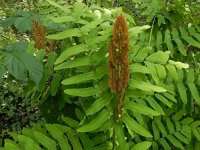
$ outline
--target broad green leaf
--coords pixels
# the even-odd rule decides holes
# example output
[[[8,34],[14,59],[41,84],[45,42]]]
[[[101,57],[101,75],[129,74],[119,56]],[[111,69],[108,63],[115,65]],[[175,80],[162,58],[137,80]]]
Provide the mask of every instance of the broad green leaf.
[[[190,36],[189,37],[187,31],[183,28],[179,28],[179,29],[181,32],[182,38],[186,41],[187,41],[188,44],[198,48],[200,48],[200,43],[195,40]]]
[[[30,41],[27,48],[26,49],[27,54],[32,55],[34,55],[35,51],[34,43],[36,43],[34,41]]]
[[[18,135],[17,138],[19,142],[23,145],[24,149],[28,150],[29,149],[42,150],[36,142],[30,138],[26,136],[22,135]]]
[[[183,81],[185,74],[184,76],[184,72],[183,69],[178,69],[180,70],[177,70],[178,75],[178,79],[177,83],[181,83],[185,81]]]
[[[137,144],[132,148],[130,149],[133,150],[148,150],[149,148],[152,144],[152,143],[148,141],[145,141]]]
[[[186,117],[188,118],[183,118],[185,119],[181,120],[181,124],[185,125],[189,125],[190,124],[194,121],[193,118],[189,117]]]
[[[53,72],[53,70],[47,69],[45,68],[43,75],[43,76],[39,85],[39,88],[38,88],[41,93],[46,87],[46,84],[49,78]]]
[[[169,58],[169,53],[171,52],[167,51],[163,52],[164,51],[158,51],[154,53],[147,57],[146,60],[147,60],[154,63],[162,64],[166,64]]]
[[[75,114],[78,120],[83,120],[83,122],[85,118],[85,114],[78,108],[75,108]],[[79,125],[82,125],[82,122],[80,122]]]
[[[84,35],[91,31],[93,29],[97,27],[97,25],[101,24],[103,20],[101,19],[95,19],[95,20],[91,22],[80,28],[81,31]]]
[[[115,130],[116,138],[119,143],[119,150],[129,150],[129,146],[127,142],[126,143],[126,138],[124,134],[123,125],[121,123],[117,123],[115,127]]]
[[[129,97],[137,98],[140,97],[145,97],[147,95],[151,95],[154,93],[151,91],[145,91],[138,89],[127,89],[126,92],[126,96]]]
[[[197,140],[200,141],[200,134],[196,128],[192,128],[192,131]]]
[[[199,150],[200,148],[200,142],[196,141],[198,142],[195,142],[194,146],[194,150]]]
[[[98,98],[100,99],[95,100],[93,104],[92,102],[92,105],[86,110],[86,114],[88,115],[92,115],[96,113],[102,109],[106,104],[105,100],[106,102],[106,100],[102,98]]]
[[[0,149],[7,150],[21,150],[21,148],[19,148],[17,143],[13,143],[15,142],[8,139],[5,139],[4,143],[5,142],[4,148],[2,148]]]
[[[79,53],[84,52],[89,50],[87,46],[84,44],[78,44],[80,45],[76,45],[66,49],[66,50],[63,51],[57,59],[55,63],[56,64],[62,63],[63,61],[67,60],[70,56],[75,55]]]
[[[194,70],[195,69],[190,68],[192,69],[189,69],[187,76],[187,83],[193,83],[195,79]]]
[[[50,17],[51,20],[56,23],[70,22],[72,22],[76,21],[76,19],[74,17],[70,16],[61,16],[59,17]]]
[[[196,32],[194,26],[193,28],[192,26],[188,28],[191,35],[195,37],[199,42],[200,40],[200,34]]]
[[[5,67],[0,64],[0,83],[2,80],[3,75],[6,71]]]
[[[71,60],[67,62],[62,63],[56,66],[55,69],[55,70],[59,70],[69,68],[71,68],[83,66],[87,66],[92,65],[91,63],[91,59],[88,57],[82,57],[84,58],[79,58],[72,60]]]
[[[178,49],[181,53],[182,55],[186,56],[186,51],[184,45],[180,39],[179,38],[175,38],[174,40],[176,43],[178,47]]]
[[[96,87],[90,87],[86,88],[82,88],[68,89],[64,90],[64,93],[69,95],[76,96],[86,97],[91,96],[98,94],[102,93],[101,92],[101,89],[98,87],[94,88]]]
[[[159,141],[161,145],[162,145],[165,150],[171,150],[171,148],[168,143],[165,139],[166,138],[160,138]]]
[[[58,90],[59,90],[59,86],[62,84],[60,84],[62,77],[59,73],[56,73],[53,77],[53,79],[51,83],[51,95],[54,96],[56,95]]]
[[[160,28],[161,24],[165,24],[165,17],[162,15],[158,15],[158,25]]]
[[[149,131],[147,131],[144,127],[139,124],[132,118],[126,113],[125,112],[122,116],[122,120],[128,128],[145,137],[152,137],[152,136]]]
[[[183,145],[178,141],[180,140],[178,140],[172,135],[168,135],[167,138],[174,146],[183,150],[184,150],[184,149]]]
[[[32,29],[33,23],[33,21],[30,17],[32,16],[25,16],[21,17],[18,17],[15,22],[15,26],[20,32],[24,32],[29,31]]]
[[[136,34],[141,33],[150,28],[152,27],[148,25],[143,25],[145,26],[137,26],[129,29],[129,33],[133,33]]]
[[[126,104],[125,105],[125,109],[127,109],[131,111],[146,115],[150,116],[150,117],[154,116],[158,116],[161,114],[152,109],[147,106],[143,105],[144,104],[139,104],[134,102],[130,102]]]
[[[144,116],[141,114],[135,111],[132,111],[131,113],[135,118],[138,123],[143,126],[147,124],[145,124]],[[141,102],[141,104],[142,104],[142,103]]]
[[[35,138],[37,141],[48,149],[51,150],[56,150],[56,142],[45,135],[39,132],[35,131],[33,131],[33,133],[35,137]]]
[[[152,141],[152,150],[158,150],[159,149],[158,146],[159,143],[154,141]]]
[[[167,64],[166,67],[170,74],[173,78],[174,80],[178,80],[178,76],[175,66],[171,65],[172,64]]]
[[[71,149],[74,150],[82,150],[83,149],[79,140],[78,136],[75,136],[71,134],[68,134],[69,140],[73,148]]]
[[[190,68],[189,67],[189,65],[187,63],[177,62],[170,60],[169,59],[169,64],[171,64],[175,66],[179,69],[185,68],[184,69]]]
[[[41,63],[42,63],[44,59],[45,53],[46,53],[44,49],[41,49],[37,52],[36,57]]]
[[[41,63],[35,58],[34,57],[23,52],[14,52],[10,53],[7,53],[4,61],[5,61],[6,68],[8,69],[9,73],[10,73],[16,78],[20,80],[25,80],[26,76],[26,75],[27,70],[30,76],[33,80],[38,85],[41,79],[42,79],[43,71],[43,67]]]
[[[106,140],[108,140],[108,137],[105,137],[105,135],[100,133],[100,134],[97,135],[99,136],[95,136],[91,138],[92,144],[91,142],[92,146],[99,145],[105,141]]]
[[[155,13],[149,13],[151,14],[147,15],[147,17],[146,21],[150,23],[153,19],[155,17]]]
[[[175,132],[174,135],[177,139],[185,143],[185,144],[189,144],[189,142],[185,136],[178,132]]]
[[[96,46],[95,44],[98,44],[103,42],[107,40],[110,35],[104,35],[102,36],[88,37],[89,38],[85,39],[87,45],[92,47],[93,46],[97,47]]]
[[[165,42],[167,46],[167,48],[170,52],[171,56],[173,56],[174,52],[174,50],[173,45],[171,39],[172,41],[170,31],[167,29],[165,32]]]
[[[133,80],[135,79],[130,79],[129,82],[129,89],[135,88],[140,89],[145,91],[160,92],[164,92],[167,90],[162,87],[153,85],[149,83],[143,81]]]
[[[160,80],[165,80],[166,78],[166,71],[164,66],[159,64],[155,64],[155,65],[157,72],[158,75]]]
[[[163,92],[165,93],[162,93],[165,97],[172,101],[172,102],[177,103],[177,101],[175,97],[167,92]]]
[[[91,143],[90,139],[89,135],[88,135],[84,133],[80,133],[79,136],[79,137],[84,148],[85,149],[91,148],[92,146],[92,141]]]
[[[193,137],[192,132],[192,131],[191,127],[187,126],[182,126],[182,130],[180,130],[180,133],[184,135],[187,139],[189,141],[191,141]]]
[[[95,146],[90,149],[87,150],[112,150],[113,146],[113,144],[110,140],[107,142],[102,143],[99,145]],[[104,145],[104,143],[105,143],[105,144]]]
[[[192,128],[196,128],[200,126],[200,120],[196,120],[198,121],[195,121],[190,125]]]
[[[156,140],[160,139],[160,132],[155,122],[156,121],[152,121],[152,126],[153,134],[153,138]]]
[[[166,118],[166,122],[169,133],[172,134],[175,132],[174,126],[172,122],[169,118]]]
[[[158,31],[156,37],[156,47],[158,52],[162,49],[163,39],[161,31]],[[157,53],[157,52],[156,51],[156,53]]]
[[[171,101],[169,101],[163,96],[159,94],[155,94],[155,97],[159,100],[166,105],[171,108],[173,104]]]
[[[79,132],[90,132],[95,130],[102,126],[110,117],[110,116],[109,112],[105,109],[104,109],[98,114],[99,115],[95,117],[92,121],[87,124],[84,125],[77,130]]]
[[[100,79],[106,75],[108,70],[108,66],[106,62],[105,64],[103,64],[100,66],[96,68],[95,73],[96,79]]]
[[[92,80],[96,80],[95,72],[92,71],[92,72],[85,73],[76,75],[66,79],[62,81],[62,84],[65,85],[75,84],[88,81]]]
[[[142,65],[143,64],[138,63],[134,63],[129,66],[130,70],[130,73],[139,72],[140,73],[149,74],[150,73],[147,67]]]
[[[177,86],[178,91],[181,99],[184,105],[188,104],[187,103],[187,94],[185,86],[184,87],[183,83],[178,83]]]
[[[147,47],[146,47],[139,51],[138,53],[133,59],[134,62],[143,62],[146,57],[147,57],[150,52],[152,52],[152,48],[153,47],[149,46]]]
[[[178,49],[181,53],[182,55],[186,56],[186,51],[184,47],[184,45],[180,39],[179,36],[179,34],[176,28],[172,28],[172,33],[173,39],[176,43],[178,47]]]
[[[159,80],[156,68],[154,63],[153,63],[146,61],[145,60],[145,64],[146,64],[148,69],[152,76],[153,80],[157,83],[159,83]]]
[[[69,117],[67,117],[61,116],[61,119],[68,125],[73,128],[77,128],[79,126],[79,122]]]
[[[165,127],[159,118],[156,118],[155,123],[156,121],[157,126],[164,137],[165,136],[167,135],[167,131],[166,131]]]
[[[185,114],[186,113],[184,109],[182,109],[176,113],[173,117],[174,122],[175,121],[179,121]]]
[[[81,18],[77,20],[76,23],[80,24],[85,25],[89,23],[89,21],[84,20],[86,19],[81,19]],[[75,16],[74,18],[76,18]]]
[[[200,32],[200,27],[196,25],[195,27],[198,32]]]
[[[181,37],[189,35],[188,34],[188,32],[182,27],[178,28],[179,32],[180,30],[181,36]]]
[[[75,36],[80,37],[82,35],[80,30],[77,28],[72,28],[74,29],[69,29],[56,34],[51,35],[47,36],[48,39],[52,39],[59,40],[71,37]]]
[[[55,126],[51,124],[46,124],[45,126],[48,131],[53,137],[55,139],[60,142],[59,143],[59,144],[62,150],[71,149],[71,148],[68,142],[67,137],[63,134],[64,133]]]
[[[81,2],[79,1],[80,2],[75,2],[73,6],[73,9],[72,16],[78,20],[79,20],[80,16],[81,16],[87,13],[85,11],[87,10],[87,6]]]
[[[200,48],[200,43],[194,40],[192,37],[188,36],[184,36],[182,37],[186,42],[187,40],[188,44],[198,48]]]
[[[58,8],[66,13],[70,13],[69,7],[68,9],[66,6],[62,6],[55,2],[56,1],[51,0],[47,0],[48,3],[53,6],[57,8]]]
[[[146,99],[150,106],[153,108],[162,115],[166,115],[165,114],[162,108],[157,102],[157,101],[150,96],[149,95]]]
[[[45,68],[52,69],[53,69],[54,61],[55,63],[56,54],[54,52],[50,52],[48,55],[47,61],[45,65]]]
[[[175,121],[175,123],[176,131],[180,131],[181,129],[181,125],[179,121]]]
[[[200,104],[200,98],[199,93],[194,83],[187,83],[188,86],[191,92],[192,96],[195,100],[195,101],[199,106]]]

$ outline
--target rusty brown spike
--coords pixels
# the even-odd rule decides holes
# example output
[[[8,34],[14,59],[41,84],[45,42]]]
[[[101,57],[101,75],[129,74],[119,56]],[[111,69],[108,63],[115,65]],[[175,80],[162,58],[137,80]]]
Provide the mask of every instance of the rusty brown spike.
[[[120,103],[117,105],[123,105],[123,100],[126,88],[127,88],[129,77],[130,72],[129,71],[129,67],[128,54],[129,48],[128,29],[127,24],[123,15],[121,13],[118,17],[117,15],[114,25],[113,29],[112,38],[109,47],[109,55],[108,70],[108,74],[109,86],[112,92],[120,94]]]

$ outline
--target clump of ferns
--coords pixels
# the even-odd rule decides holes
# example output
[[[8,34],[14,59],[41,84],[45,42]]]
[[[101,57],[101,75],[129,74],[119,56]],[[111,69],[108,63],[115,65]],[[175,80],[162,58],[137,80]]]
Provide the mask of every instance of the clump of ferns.
[[[112,38],[109,47],[109,51],[108,70],[108,74],[109,86],[112,92],[116,94],[117,95],[116,102],[116,119],[118,119],[121,114],[121,111],[124,106],[124,98],[125,92],[127,87],[130,74],[129,67],[128,54],[129,48],[128,29],[127,24],[123,15],[121,13],[116,19],[113,29]]]

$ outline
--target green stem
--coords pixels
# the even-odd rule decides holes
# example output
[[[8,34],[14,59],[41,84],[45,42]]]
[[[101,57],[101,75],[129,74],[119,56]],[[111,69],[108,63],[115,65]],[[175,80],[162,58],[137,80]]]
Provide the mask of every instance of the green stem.
[[[154,17],[151,28],[150,36],[149,41],[149,46],[151,44],[152,34],[154,25],[155,19],[155,17]]]
[[[115,127],[114,125],[113,132],[113,142],[112,140],[113,148],[111,149],[115,150]]]

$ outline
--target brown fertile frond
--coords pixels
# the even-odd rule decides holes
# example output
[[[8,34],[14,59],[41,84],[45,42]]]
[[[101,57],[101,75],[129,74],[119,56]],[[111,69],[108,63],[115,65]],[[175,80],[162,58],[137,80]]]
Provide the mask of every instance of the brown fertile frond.
[[[42,26],[41,27],[38,20],[34,20],[33,29],[33,33],[35,44],[35,48],[38,49],[46,49],[46,34],[45,36],[46,32],[46,28]]]
[[[55,47],[55,40],[51,40],[50,43],[49,47],[49,51],[53,51],[53,50]]]
[[[53,40],[50,41],[49,47],[47,46],[46,37],[46,28],[44,26],[40,26],[40,25],[38,20],[34,20],[33,29],[33,38],[35,42],[35,45],[34,45],[36,49],[45,49],[47,53],[48,52],[49,52],[53,50],[55,46],[55,41]]]
[[[128,33],[128,29],[127,24],[123,15],[121,13],[119,16],[118,15],[114,24],[113,30],[112,39],[110,43],[109,50],[109,59],[108,72],[109,86],[112,92],[121,94],[120,95],[120,101],[117,107],[119,108],[122,104],[123,106],[123,100],[125,92],[126,87],[127,88],[129,77],[130,72],[129,71],[129,65],[128,56],[129,46]],[[118,112],[119,114],[119,109]]]

